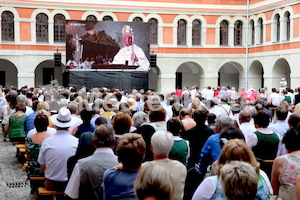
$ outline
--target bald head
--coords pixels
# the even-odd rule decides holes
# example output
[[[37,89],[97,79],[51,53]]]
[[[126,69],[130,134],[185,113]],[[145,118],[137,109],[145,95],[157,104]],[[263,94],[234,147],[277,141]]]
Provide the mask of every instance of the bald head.
[[[252,117],[251,118],[251,113],[247,110],[242,110],[239,114],[239,119],[240,123],[250,122]]]

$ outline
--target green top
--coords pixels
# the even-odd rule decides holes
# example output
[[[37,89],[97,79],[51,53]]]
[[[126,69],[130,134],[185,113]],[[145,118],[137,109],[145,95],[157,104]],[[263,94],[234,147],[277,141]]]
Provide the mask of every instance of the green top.
[[[9,121],[9,127],[8,134],[9,138],[26,137],[26,135],[24,129],[24,123],[26,115],[25,114],[21,115],[17,114],[19,113],[14,113],[16,114],[10,116]]]
[[[256,158],[267,160],[268,159],[275,159],[277,153],[278,147],[279,139],[276,133],[269,134],[265,134],[257,131],[253,133],[257,135],[258,141],[257,145],[252,148],[254,154]]]
[[[174,141],[171,152],[169,154],[169,158],[172,159],[177,160],[184,164],[185,165],[187,164],[187,160],[188,146],[186,141],[184,140],[180,140],[178,141]]]

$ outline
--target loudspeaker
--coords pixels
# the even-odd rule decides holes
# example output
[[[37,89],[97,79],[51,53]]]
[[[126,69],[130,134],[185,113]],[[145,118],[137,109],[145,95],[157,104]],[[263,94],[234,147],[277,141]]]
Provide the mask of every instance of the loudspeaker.
[[[54,53],[54,66],[57,67],[61,67],[61,53]]]
[[[151,56],[150,54],[150,66],[152,67],[156,67],[156,63],[157,55],[156,54],[152,54]]]

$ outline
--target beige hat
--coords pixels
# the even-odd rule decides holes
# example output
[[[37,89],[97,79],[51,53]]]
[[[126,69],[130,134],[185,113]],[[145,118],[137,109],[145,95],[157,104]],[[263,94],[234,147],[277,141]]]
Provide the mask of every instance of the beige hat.
[[[112,104],[113,107],[118,107],[119,103],[117,99],[115,98],[110,98],[110,100]]]
[[[127,102],[129,106],[130,111],[131,110],[135,110],[138,106],[138,105],[135,100],[136,99],[131,98],[128,98]]]
[[[71,114],[69,109],[64,107],[59,110],[58,114],[52,115],[51,118],[52,123],[56,126],[62,128],[66,128],[74,125],[77,121]]]
[[[133,36],[134,35],[133,30],[129,25],[124,25],[122,29],[122,35],[128,35]]]

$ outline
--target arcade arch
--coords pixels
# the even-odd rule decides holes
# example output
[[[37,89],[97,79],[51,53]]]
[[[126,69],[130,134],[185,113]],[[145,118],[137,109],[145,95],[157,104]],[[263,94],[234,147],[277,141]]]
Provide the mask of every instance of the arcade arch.
[[[18,80],[17,76],[18,72],[16,66],[11,62],[5,59],[0,59],[0,85],[5,86],[14,86],[18,87]]]
[[[273,77],[272,86],[277,87],[279,87],[280,80],[283,78],[285,78],[288,84],[288,87],[290,87],[291,83],[290,72],[291,74],[290,66],[286,59],[282,58],[279,58],[275,63],[273,67],[273,73],[272,71]]]
[[[227,62],[219,69],[218,74],[218,85],[221,86],[226,86],[235,87],[238,91],[240,88],[241,85],[242,87],[241,78],[244,73],[243,72],[243,68],[239,63],[233,62]]]
[[[264,86],[264,70],[262,65],[260,61],[254,60],[250,66],[249,72],[248,74],[249,86],[251,86],[256,89],[263,88]]]
[[[178,67],[176,73],[176,88],[179,87],[181,88],[188,85],[189,89],[194,85],[197,85],[198,87],[203,83],[203,79],[202,81],[201,78],[204,73],[203,69],[202,68],[200,65],[194,62],[185,62]]]
[[[63,65],[60,66],[62,67],[54,67],[54,60],[46,60],[38,64],[38,65],[35,70],[35,86],[39,86],[46,85],[50,84],[50,81],[55,80],[57,80],[58,84],[61,85],[63,84],[63,76],[62,78],[63,70]]]

